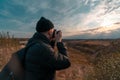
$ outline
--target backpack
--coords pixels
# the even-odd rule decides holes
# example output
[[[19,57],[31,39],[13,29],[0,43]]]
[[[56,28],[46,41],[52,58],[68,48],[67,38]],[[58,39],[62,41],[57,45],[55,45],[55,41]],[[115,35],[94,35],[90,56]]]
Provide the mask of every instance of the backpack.
[[[29,44],[24,48],[23,48],[12,54],[11,58],[6,65],[5,65],[0,73],[0,80],[24,80],[25,74],[25,59],[27,51],[34,43],[35,45],[35,42],[33,42]]]

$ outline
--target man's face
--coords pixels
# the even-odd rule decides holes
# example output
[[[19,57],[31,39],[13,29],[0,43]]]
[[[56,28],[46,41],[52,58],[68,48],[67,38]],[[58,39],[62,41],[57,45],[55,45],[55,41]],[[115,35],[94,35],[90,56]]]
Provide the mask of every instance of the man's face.
[[[50,29],[48,32],[50,40],[51,40],[53,35],[54,29]]]

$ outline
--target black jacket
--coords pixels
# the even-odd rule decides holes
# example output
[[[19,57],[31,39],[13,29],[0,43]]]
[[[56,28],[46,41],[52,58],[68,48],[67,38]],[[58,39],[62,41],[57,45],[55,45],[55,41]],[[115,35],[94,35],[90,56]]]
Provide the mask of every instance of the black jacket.
[[[70,66],[70,62],[67,56],[67,52],[65,47],[64,46],[62,42],[57,43],[58,53],[55,53],[52,47],[51,47],[49,39],[47,37],[40,33],[35,33],[31,39],[29,40],[27,45],[26,46],[33,42],[37,42],[35,44],[30,47],[27,51],[25,63],[26,75],[26,80],[54,80],[55,78],[55,71],[58,70],[64,69],[69,67]]]

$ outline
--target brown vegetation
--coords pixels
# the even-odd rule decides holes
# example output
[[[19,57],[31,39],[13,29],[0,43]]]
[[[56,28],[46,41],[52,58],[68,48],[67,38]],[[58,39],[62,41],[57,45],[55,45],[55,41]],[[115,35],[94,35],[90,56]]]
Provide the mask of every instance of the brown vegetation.
[[[68,49],[68,53],[70,58],[71,64],[72,64],[71,67],[65,70],[59,71],[57,71],[56,80],[119,80],[120,78],[120,44],[120,40],[73,40],[69,40],[64,42],[66,43]],[[12,53],[20,49],[19,40],[14,38],[15,37],[10,37],[9,33],[8,32],[6,33],[0,33],[0,70],[6,64],[10,57]]]
[[[85,59],[88,63],[84,63],[86,67],[87,73],[83,74],[88,76],[83,76],[83,79],[81,80],[118,80],[120,79],[119,75],[120,77],[120,64],[119,66],[120,60],[120,47],[119,43],[120,45],[120,40],[118,39],[114,40],[87,40],[71,41],[67,42],[67,45],[70,47],[79,51],[80,52],[76,54],[83,55],[84,55],[84,58],[82,60],[84,60]],[[78,58],[80,61],[81,59],[82,58]],[[90,64],[91,65],[87,66],[88,64],[89,63]],[[72,67],[75,69],[78,69],[74,67]],[[72,53],[69,55],[73,54],[75,53]],[[75,58],[76,60],[77,58],[77,57]],[[91,69],[91,70],[89,69],[90,67]],[[73,59],[72,57],[71,59]],[[79,65],[78,67],[80,67]],[[77,72],[76,74],[78,74]],[[81,76],[80,74],[79,76]]]
[[[12,53],[16,51],[20,48],[19,43],[19,41],[13,37],[10,36],[8,31],[7,33],[2,32],[1,34],[0,32],[0,69],[7,63],[10,58]]]

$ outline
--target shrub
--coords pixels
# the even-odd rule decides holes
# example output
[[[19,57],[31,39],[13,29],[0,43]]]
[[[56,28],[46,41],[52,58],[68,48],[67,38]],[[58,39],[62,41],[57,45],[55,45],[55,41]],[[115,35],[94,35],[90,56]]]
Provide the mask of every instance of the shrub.
[[[96,63],[94,68],[95,72],[95,76],[96,80],[120,80],[120,53],[118,52],[116,53],[112,53],[105,55],[101,55],[98,60],[97,63]]]

